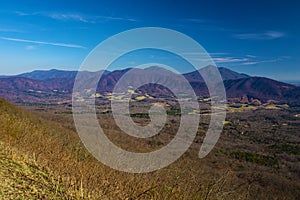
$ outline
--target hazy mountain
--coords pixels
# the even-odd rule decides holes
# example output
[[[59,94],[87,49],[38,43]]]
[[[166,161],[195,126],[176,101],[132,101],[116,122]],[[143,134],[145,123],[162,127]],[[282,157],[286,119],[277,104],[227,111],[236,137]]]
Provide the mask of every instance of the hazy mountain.
[[[62,70],[52,69],[50,70],[37,70],[30,72],[20,74],[12,76],[0,76],[0,78],[4,78],[19,77],[27,78],[35,80],[41,80],[60,79],[74,79],[76,76],[78,72],[79,71],[68,71]],[[109,73],[109,71],[104,71],[102,70],[98,72],[102,72],[105,74]],[[91,74],[94,72],[89,72],[85,71],[82,73]]]
[[[57,78],[68,79],[76,77],[77,73],[77,71],[68,71],[52,69],[53,70],[37,70],[30,72],[17,75],[15,76],[17,77],[21,77],[28,78],[36,80],[42,80],[53,79]]]
[[[295,80],[288,80],[284,81],[281,82],[283,82],[291,84],[296,86],[300,86],[300,81],[298,80],[299,81]]]
[[[44,80],[60,78],[61,79],[68,79],[75,78],[78,72],[79,71],[68,71],[62,70],[53,69],[49,70],[37,70],[12,76],[2,75],[0,78],[22,77],[37,80]],[[232,70],[222,67],[218,68],[218,69],[223,79],[224,80],[237,79],[251,77],[248,75],[244,74],[232,71]],[[183,74],[187,80],[192,81],[204,81],[199,73],[205,73],[209,74],[211,69],[211,65],[206,67],[202,68],[198,71],[195,71]],[[103,72],[103,75],[110,75],[113,79],[118,78],[119,78],[124,74],[132,68],[128,68],[126,69],[120,70],[116,70],[112,72],[106,70],[104,71],[100,70],[99,72]],[[165,72],[170,70],[168,70],[161,68],[162,67],[153,66],[145,69],[143,69],[149,72],[151,71],[154,72],[160,71],[161,73],[163,69]],[[87,72],[82,72],[88,74],[94,72],[89,72],[85,71]]]
[[[296,87],[290,90],[286,91],[285,90],[284,96],[289,99],[290,99],[294,102],[299,102],[300,100],[300,87],[298,87],[300,86]]]
[[[285,95],[290,91],[292,91],[297,88],[296,86],[285,83],[284,83],[267,78],[261,77],[248,77],[250,78],[245,78],[234,80],[225,80],[224,83],[226,89],[227,97],[231,98],[240,97],[246,95],[251,98],[254,98],[259,99],[264,101],[272,99],[275,100],[283,100],[289,97]]]
[[[247,78],[251,76],[244,74],[232,71],[232,70],[222,67],[218,68],[218,69],[223,80],[229,80],[234,79]],[[212,66],[208,66],[203,68],[202,68],[198,71],[194,71],[192,72],[183,74],[187,80],[192,81],[203,81],[203,79],[201,75],[199,74],[210,74],[212,69]]]
[[[74,83],[74,79],[53,79],[45,81],[41,80],[35,80],[27,78],[19,77],[13,77],[9,78],[0,78],[0,96],[12,102],[38,102],[45,103],[63,101],[66,99],[70,99],[70,95],[72,92],[73,85]]]
[[[32,101],[47,102],[54,102],[66,100],[70,100],[77,71],[50,70],[48,71],[35,71],[7,78],[0,78],[0,96],[14,102],[28,102]],[[300,88],[293,85],[285,83],[262,77],[251,77],[247,75],[238,73],[225,68],[218,68],[223,79],[228,98],[238,98],[245,96],[263,101],[271,100],[286,101],[298,101],[300,94]],[[184,86],[180,75],[165,69],[157,67],[152,67],[144,69],[135,69],[131,72],[130,79],[135,84],[141,84],[146,78],[155,83],[158,81],[171,85],[175,88],[182,89]],[[106,92],[112,92],[116,84],[124,74],[132,69],[128,68],[129,69],[117,70],[110,72],[104,71],[97,87],[97,92],[101,93]],[[209,96],[207,88],[202,78],[197,71],[182,75],[187,79],[197,95],[203,97]],[[149,84],[141,87],[140,89],[142,92],[154,94],[154,96],[168,96],[173,95],[167,88],[157,84]],[[80,72],[87,81],[93,82],[97,81],[97,74],[94,72]],[[207,67],[200,70],[200,73],[211,74],[212,67]],[[127,87],[125,82],[124,87]],[[96,73],[102,73],[100,71]]]

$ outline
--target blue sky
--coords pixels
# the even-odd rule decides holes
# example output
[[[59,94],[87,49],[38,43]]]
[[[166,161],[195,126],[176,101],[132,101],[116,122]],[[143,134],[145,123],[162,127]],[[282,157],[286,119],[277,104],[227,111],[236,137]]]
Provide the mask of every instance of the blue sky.
[[[178,1],[174,0],[156,1],[58,1],[21,1],[12,0],[8,1],[0,1],[0,74],[15,74],[40,69],[50,69],[54,68],[72,70],[77,70],[84,59],[94,47],[107,38],[118,33],[129,29],[150,26],[167,28],[179,31],[191,37],[201,44],[211,55],[219,67],[226,67],[241,72],[253,75],[270,77],[280,80],[300,80],[300,38],[300,4],[295,1],[216,1],[212,0],[202,1]],[[130,67],[130,62],[126,63],[124,58],[123,65]],[[137,55],[130,58],[139,59]]]

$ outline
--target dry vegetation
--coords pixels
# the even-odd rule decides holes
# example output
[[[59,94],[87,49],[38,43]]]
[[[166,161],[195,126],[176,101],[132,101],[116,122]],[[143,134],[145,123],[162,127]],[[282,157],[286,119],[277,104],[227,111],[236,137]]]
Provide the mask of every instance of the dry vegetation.
[[[8,103],[0,99],[1,170],[0,174],[1,186],[1,198],[26,198],[38,199],[42,198],[51,199],[180,199],[300,199],[299,171],[299,136],[297,132],[299,123],[294,112],[284,111],[277,113],[281,116],[275,118],[273,110],[263,111],[257,110],[248,112],[241,117],[233,113],[228,116],[228,120],[221,138],[215,150],[202,160],[196,157],[207,126],[209,119],[202,119],[200,129],[196,139],[190,150],[180,159],[166,168],[147,174],[131,174],[115,171],[103,165],[97,161],[85,150],[74,129],[72,122],[72,117],[66,108],[44,107],[32,114]],[[172,137],[172,133],[165,133],[141,143],[121,135],[117,127],[112,123],[108,113],[99,115],[102,124],[108,132],[108,136],[117,144],[125,148],[142,151],[157,148]],[[169,120],[176,120],[177,115]],[[281,125],[289,122],[289,126]],[[256,116],[261,116],[264,121]],[[142,116],[133,116],[138,118]]]
[[[40,167],[35,161],[27,156],[23,153],[20,153],[15,149],[1,142],[0,145],[0,199],[43,199],[47,198],[52,199],[62,199],[67,197],[64,193],[62,184],[60,184],[50,172],[48,169]]]

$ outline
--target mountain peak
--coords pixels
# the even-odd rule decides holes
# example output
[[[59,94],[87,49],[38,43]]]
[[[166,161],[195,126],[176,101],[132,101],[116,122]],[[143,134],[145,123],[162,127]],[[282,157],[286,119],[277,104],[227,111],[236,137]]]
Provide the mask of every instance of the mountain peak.
[[[64,100],[68,99],[73,87],[77,71],[66,71],[53,69],[47,71],[39,70],[15,76],[3,78],[0,78],[1,92],[1,96],[14,102],[33,101],[44,101],[55,102],[57,99]],[[270,99],[284,101],[297,101],[299,98],[300,87],[298,87],[262,77],[251,77],[245,74],[238,73],[226,68],[222,67],[218,69],[223,79],[227,95],[230,98],[239,98],[245,95],[251,98],[258,99],[262,101],[266,101]],[[184,74],[183,75],[190,83],[197,95],[204,97],[208,95],[207,88],[201,75],[202,73],[210,74],[212,65],[199,70]],[[105,74],[99,82],[97,92],[112,92],[116,84],[125,73],[132,68],[126,68],[128,69],[117,70],[110,72],[104,71]],[[177,82],[176,76],[170,78],[172,71],[158,66],[152,66],[144,69],[136,69],[133,74],[134,75],[134,80],[137,84],[143,81],[144,73],[149,73],[154,77],[158,74],[163,74],[166,81],[172,81],[175,85]],[[144,88],[146,92],[151,91],[160,91],[155,94],[160,94],[169,95],[168,91],[152,85],[147,88]],[[86,76],[94,76],[96,72],[91,72],[85,71]],[[45,99],[45,94],[47,94],[47,99]]]
[[[247,78],[251,76],[244,74],[233,71],[227,68],[222,67],[218,68],[218,69],[223,80],[229,80],[236,79]],[[195,71],[188,73],[184,74],[187,80],[192,81],[199,81],[199,80],[203,81],[201,74],[209,74],[209,72],[213,69],[211,68],[215,68],[215,66],[210,65],[208,66],[207,66],[198,70],[199,71]]]

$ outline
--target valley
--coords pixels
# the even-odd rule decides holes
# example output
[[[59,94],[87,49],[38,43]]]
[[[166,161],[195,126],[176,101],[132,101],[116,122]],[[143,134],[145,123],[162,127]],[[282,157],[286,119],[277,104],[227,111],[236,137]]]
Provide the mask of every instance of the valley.
[[[184,200],[300,200],[300,50],[300,1],[261,1],[255,0],[231,1],[217,0],[119,1],[90,0],[63,1],[10,0],[1,2],[0,18],[0,200]]]
[[[151,173],[137,175],[118,172],[102,164],[96,160],[85,150],[76,133],[70,108],[68,105],[32,105],[24,107],[31,112],[29,113],[7,103],[2,100],[1,107],[1,113],[2,141],[32,158],[37,165],[46,167],[52,174],[53,179],[59,182],[67,198],[109,199],[117,197],[124,199],[174,198],[187,199],[230,199],[234,198],[253,199],[285,198],[292,199],[299,197],[299,161],[300,151],[298,130],[300,126],[299,117],[300,109],[296,107],[289,107],[282,105],[268,105],[272,108],[262,107],[228,112],[221,138],[212,152],[205,159],[198,159],[197,154],[201,145],[210,120],[209,114],[201,115],[199,130],[193,144],[184,156],[168,167]],[[101,126],[110,140],[124,149],[135,152],[149,152],[160,148],[170,142],[177,130],[180,118],[175,108],[170,109],[167,123],[161,132],[156,136],[145,139],[137,139],[124,134],[116,125],[109,110],[109,105],[102,104],[97,115]],[[147,113],[134,113],[130,115],[136,123],[147,123],[148,119]],[[240,107],[247,107],[243,103]]]
[[[1,87],[3,97],[15,103],[17,106],[2,100],[0,105],[1,113],[1,141],[4,148],[17,149],[18,161],[10,161],[3,165],[3,173],[7,174],[10,170],[19,170],[19,168],[10,168],[10,162],[22,162],[21,166],[29,170],[24,174],[16,173],[6,184],[24,184],[13,188],[19,191],[9,192],[9,188],[1,191],[3,197],[13,193],[17,198],[22,196],[37,198],[44,195],[47,190],[47,197],[63,199],[180,199],[297,199],[300,195],[299,174],[300,138],[298,132],[300,125],[298,99],[282,99],[282,95],[288,90],[297,90],[296,86],[271,81],[273,87],[263,90],[249,86],[248,79],[252,82],[248,76],[240,78],[236,73],[230,72],[234,79],[225,80],[226,88],[229,92],[228,102],[225,109],[227,113],[220,139],[213,150],[206,158],[199,159],[197,155],[202,144],[211,118],[211,98],[201,94],[196,98],[201,110],[187,110],[181,113],[181,109],[175,97],[168,91],[155,86],[146,87],[135,90],[128,88],[131,99],[125,98],[125,93],[113,94],[110,90],[104,91],[99,87],[96,93],[89,98],[95,98],[96,113],[98,120],[106,135],[114,144],[128,151],[144,153],[157,150],[168,144],[174,137],[180,124],[180,118],[182,114],[192,115],[199,114],[200,120],[198,131],[190,148],[182,157],[168,167],[154,172],[143,174],[129,174],[116,171],[100,163],[86,150],[79,138],[74,124],[70,88],[65,85],[73,83],[72,79],[61,79],[53,84],[53,79],[39,80],[24,78],[4,78],[0,80],[5,87]],[[167,118],[166,124],[156,136],[144,139],[131,137],[123,132],[117,125],[113,117],[110,101],[120,102],[129,101],[130,116],[134,122],[140,125],[148,125],[149,119],[148,109],[156,103],[166,108]],[[32,179],[32,164],[42,171],[34,174],[46,173],[45,183],[26,181]],[[189,75],[190,79],[195,83],[197,77]],[[28,183],[34,186],[23,191]],[[224,111],[224,107],[220,107],[220,111]],[[11,158],[6,152],[5,157]],[[108,80],[114,80],[112,75]],[[64,89],[58,89],[59,84]],[[269,80],[262,77],[262,81]],[[264,83],[264,87],[269,86]]]

